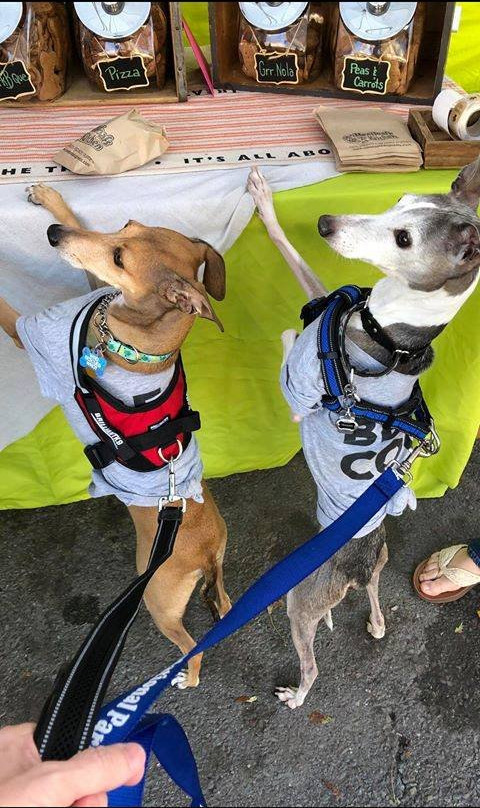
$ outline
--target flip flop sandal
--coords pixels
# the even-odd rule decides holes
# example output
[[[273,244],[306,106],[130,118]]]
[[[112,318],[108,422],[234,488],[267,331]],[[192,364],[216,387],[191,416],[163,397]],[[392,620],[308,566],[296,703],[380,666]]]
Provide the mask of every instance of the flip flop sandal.
[[[461,598],[476,585],[480,583],[480,573],[472,573],[466,570],[446,566],[460,549],[465,549],[467,545],[461,544],[442,549],[438,554],[438,561],[439,571],[434,580],[442,576],[442,575],[461,588],[453,591],[447,591],[435,596],[423,592],[420,587],[421,582],[419,577],[429,560],[429,558],[422,561],[415,570],[413,577],[413,584],[416,591],[420,598],[426,601],[439,604],[456,601]]]

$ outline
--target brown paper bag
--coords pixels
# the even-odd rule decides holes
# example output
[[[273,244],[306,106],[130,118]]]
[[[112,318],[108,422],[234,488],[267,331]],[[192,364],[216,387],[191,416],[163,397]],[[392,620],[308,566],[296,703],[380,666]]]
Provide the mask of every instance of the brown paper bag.
[[[332,142],[337,168],[344,171],[407,171],[419,169],[422,164],[422,156],[419,144],[414,141],[404,120],[398,116],[380,109],[366,108],[344,110],[324,107],[318,107],[313,113]]]
[[[147,121],[134,109],[100,125],[65,147],[53,156],[53,160],[75,173],[90,175],[118,174],[143,165],[156,158],[166,151],[169,145],[164,127]]]

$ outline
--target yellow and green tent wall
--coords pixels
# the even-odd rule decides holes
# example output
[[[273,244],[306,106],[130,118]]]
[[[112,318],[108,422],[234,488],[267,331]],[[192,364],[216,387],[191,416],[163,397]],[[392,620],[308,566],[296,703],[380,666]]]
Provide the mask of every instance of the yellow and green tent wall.
[[[299,326],[299,313],[305,298],[284,261],[267,236],[263,225],[256,215],[226,256],[228,287],[226,300],[216,306],[226,332],[220,335],[212,323],[198,320],[183,350],[192,405],[201,412],[203,427],[198,435],[207,477],[284,465],[299,448],[298,428],[291,422],[278,385],[281,354],[280,333],[286,328]],[[480,334],[479,329],[480,291],[475,292],[436,343],[436,363],[424,376],[422,384],[428,404],[434,414],[443,444],[440,454],[418,464],[414,486],[419,496],[438,496],[457,485],[470,454],[480,421]],[[345,175],[318,184],[275,194],[275,203],[280,221],[290,239],[331,289],[344,283],[372,284],[379,274],[371,267],[336,257],[315,233],[319,213],[379,212],[394,203],[403,193],[439,193],[447,191],[457,172],[451,171],[423,171],[414,174],[390,175]],[[72,502],[86,497],[91,468],[58,407],[48,414],[30,434],[0,452],[0,508],[25,508]],[[465,3],[460,31],[452,36],[447,73],[470,91],[480,89],[480,3]],[[184,13],[202,45],[209,39],[205,3],[183,3]]]

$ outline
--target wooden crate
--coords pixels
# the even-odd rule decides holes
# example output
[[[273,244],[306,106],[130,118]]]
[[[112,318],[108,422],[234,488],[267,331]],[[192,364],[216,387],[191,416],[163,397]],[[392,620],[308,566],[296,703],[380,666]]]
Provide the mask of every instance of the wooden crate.
[[[0,107],[50,107],[107,105],[129,103],[136,106],[144,104],[173,103],[187,100],[187,86],[180,6],[180,2],[168,2],[167,20],[170,31],[169,57],[167,67],[167,76],[164,88],[159,89],[154,86],[143,89],[135,89],[127,91],[103,92],[90,84],[83,71],[83,67],[76,51],[72,36],[72,56],[69,71],[68,89],[62,96],[54,101],[44,102],[22,100],[1,102]]]
[[[331,61],[325,36],[322,74],[315,80],[296,86],[282,84],[278,86],[270,85],[260,85],[242,72],[238,56],[239,7],[237,2],[209,2],[209,16],[212,51],[212,67],[214,82],[218,88],[229,88],[252,91],[346,98],[363,102],[368,101],[396,102],[406,104],[432,105],[435,98],[442,86],[455,3],[451,2],[427,2],[427,13],[421,51],[417,63],[416,74],[406,95],[382,95],[367,93],[360,94],[337,89],[333,82]],[[325,29],[329,30],[329,16],[335,3],[323,3],[326,20]]]
[[[424,165],[425,169],[444,168],[460,168],[476,159],[480,154],[480,141],[463,141],[453,138],[437,126],[432,117],[432,108],[423,108],[410,109],[408,125],[413,138],[420,144],[424,159]]]

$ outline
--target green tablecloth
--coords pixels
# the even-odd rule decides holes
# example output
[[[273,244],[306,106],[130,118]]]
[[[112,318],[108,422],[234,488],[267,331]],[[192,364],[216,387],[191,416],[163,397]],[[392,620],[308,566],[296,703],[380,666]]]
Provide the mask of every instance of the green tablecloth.
[[[198,320],[183,350],[192,404],[201,411],[204,425],[199,436],[207,477],[285,464],[299,448],[298,432],[279,393],[278,376],[281,358],[280,334],[287,327],[298,327],[298,313],[305,299],[284,262],[267,237],[262,223],[255,217],[226,257],[228,276],[228,295],[217,308],[226,330],[222,336],[208,323]],[[423,389],[435,416],[444,447],[438,456],[419,464],[414,483],[419,496],[438,496],[457,484],[470,453],[480,420],[480,343],[477,324],[480,293],[476,292],[444,334],[436,341],[437,359],[433,368],[424,376]],[[421,172],[413,174],[389,175],[345,175],[320,184],[275,194],[276,209],[287,235],[331,288],[349,282],[369,285],[379,276],[372,267],[344,260],[333,254],[317,235],[316,224],[319,213],[378,212],[394,203],[402,193],[445,192],[456,173],[449,171]],[[0,452],[0,508],[29,507],[65,503],[85,498],[90,471],[81,449],[57,407],[26,437]],[[480,71],[480,3],[465,4],[461,30],[455,36],[449,62],[449,75],[470,89],[475,89],[475,71]],[[198,26],[203,3],[185,3],[186,13],[199,39],[204,42],[207,28]],[[476,65],[465,54],[476,52]]]

